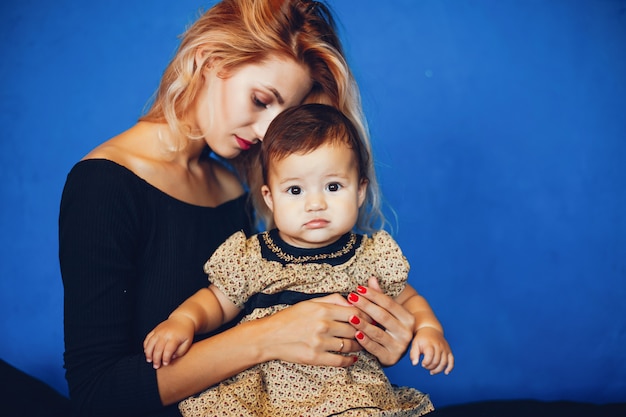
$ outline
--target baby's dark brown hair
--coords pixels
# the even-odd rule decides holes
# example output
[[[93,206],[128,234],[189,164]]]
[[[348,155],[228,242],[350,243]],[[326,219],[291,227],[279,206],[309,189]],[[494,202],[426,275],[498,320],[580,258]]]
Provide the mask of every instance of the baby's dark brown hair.
[[[370,156],[359,135],[357,130],[351,121],[342,113],[334,107],[322,104],[304,104],[287,109],[279,114],[270,124],[263,140],[260,155],[263,180],[267,185],[269,167],[270,163],[280,160],[292,154],[305,154],[313,151],[326,144],[346,144],[354,153],[358,168],[359,178],[367,180],[367,172]]]

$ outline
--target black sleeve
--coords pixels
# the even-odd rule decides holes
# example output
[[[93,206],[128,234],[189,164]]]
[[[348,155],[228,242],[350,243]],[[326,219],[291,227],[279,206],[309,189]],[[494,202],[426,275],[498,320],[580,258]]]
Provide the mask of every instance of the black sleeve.
[[[61,200],[59,223],[59,256],[64,288],[65,367],[73,413],[82,416],[129,416],[159,414],[164,411],[158,392],[156,374],[141,352],[132,344],[135,268],[133,260],[136,254],[141,225],[138,198],[132,184],[119,167],[112,164],[92,164],[78,163],[68,176]]]

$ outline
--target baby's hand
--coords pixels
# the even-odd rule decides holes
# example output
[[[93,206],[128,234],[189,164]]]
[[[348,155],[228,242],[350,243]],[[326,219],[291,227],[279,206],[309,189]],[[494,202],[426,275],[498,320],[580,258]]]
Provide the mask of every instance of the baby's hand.
[[[440,330],[433,327],[424,327],[418,330],[413,340],[410,352],[410,358],[413,365],[418,365],[421,354],[423,357],[421,366],[430,371],[431,376],[443,371],[446,375],[450,373],[454,366],[454,357],[448,343]]]
[[[146,336],[143,344],[147,362],[152,363],[154,369],[158,369],[161,365],[165,366],[169,364],[171,360],[184,355],[187,352],[193,341],[194,331],[194,324],[190,319],[183,317],[171,317],[161,323]]]

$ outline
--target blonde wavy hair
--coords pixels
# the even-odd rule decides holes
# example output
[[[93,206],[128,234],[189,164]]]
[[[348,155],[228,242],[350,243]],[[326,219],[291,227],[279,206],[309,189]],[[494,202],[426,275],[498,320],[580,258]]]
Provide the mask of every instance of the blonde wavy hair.
[[[350,119],[357,129],[367,150],[371,155],[371,146],[367,123],[363,113],[359,89],[344,56],[343,48],[337,34],[336,25],[329,6],[320,1],[310,0],[222,0],[199,17],[184,33],[177,52],[165,70],[151,106],[141,120],[161,123],[166,122],[174,134],[181,138],[194,139],[184,126],[184,116],[190,109],[202,85],[202,67],[217,59],[225,76],[244,65],[259,63],[272,56],[287,57],[308,67],[313,83],[312,89],[305,99],[305,103],[318,103],[331,105],[337,108]],[[273,225],[271,213],[261,197],[262,173],[258,155],[260,146],[257,146],[229,161],[249,191],[259,225]],[[360,213],[358,229],[367,233],[384,228],[385,222],[381,207],[381,197],[373,163],[370,159],[367,171],[369,182],[368,192]],[[205,51],[202,62],[196,62],[198,49]]]

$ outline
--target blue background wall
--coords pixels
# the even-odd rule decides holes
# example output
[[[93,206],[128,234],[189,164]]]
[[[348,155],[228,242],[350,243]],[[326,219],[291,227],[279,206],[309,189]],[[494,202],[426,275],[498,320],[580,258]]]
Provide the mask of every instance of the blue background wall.
[[[500,398],[564,399],[602,403],[626,400],[626,126],[626,1],[620,0],[333,0],[349,57],[363,91],[363,101],[370,121],[381,180],[389,204],[398,213],[397,237],[412,264],[411,283],[429,299],[446,327],[458,364],[452,375],[429,377],[425,371],[412,368],[406,359],[388,371],[393,382],[429,391],[437,405]],[[0,357],[66,393],[62,364],[62,287],[58,268],[56,225],[59,200],[66,173],[90,148],[135,123],[177,44],[177,37],[205,3],[189,0],[85,2],[81,0],[12,1],[0,4]]]

